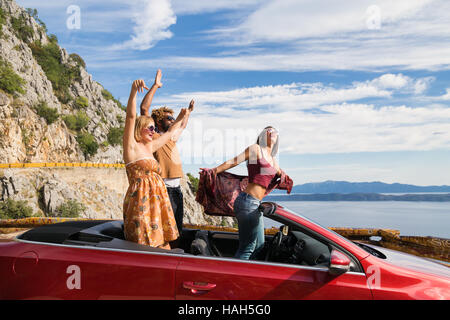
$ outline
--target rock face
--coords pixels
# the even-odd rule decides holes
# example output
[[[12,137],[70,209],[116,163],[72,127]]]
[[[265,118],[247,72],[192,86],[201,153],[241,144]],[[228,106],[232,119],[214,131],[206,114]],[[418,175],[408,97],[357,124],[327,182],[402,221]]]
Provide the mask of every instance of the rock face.
[[[29,12],[10,0],[0,0],[0,57],[3,64],[7,64],[15,75],[22,78],[21,91],[9,92],[4,88],[0,88],[0,163],[53,162],[84,162],[123,163],[123,150],[121,144],[108,143],[108,134],[112,128],[121,128],[125,118],[125,110],[86,70],[81,57],[72,55],[58,45],[55,37],[48,36],[41,22],[34,19]],[[8,169],[0,170],[5,196],[16,200],[26,200],[36,215],[50,216],[55,214],[56,209],[68,200],[76,200],[85,206],[81,217],[122,219],[122,202],[128,183],[124,169],[79,169],[40,169],[35,169]],[[68,99],[62,99],[44,69],[43,62],[36,57],[36,48],[43,48],[55,43],[60,65],[67,70],[75,70],[76,75],[71,81],[67,88]],[[203,208],[197,203],[189,185],[188,179],[184,176],[182,188],[184,196],[185,213],[184,222],[191,224],[211,224],[231,226],[235,223],[232,218],[210,217],[203,215]],[[86,153],[76,138],[81,134],[90,134],[99,146],[97,152]],[[68,116],[76,116],[81,111],[88,119],[82,129],[70,127],[66,122]],[[50,121],[38,110],[41,104],[57,113],[57,118]],[[20,21],[20,29],[16,26]]]
[[[0,178],[3,182],[0,191],[5,197],[15,200],[26,200],[36,216],[59,216],[57,208],[68,200],[75,200],[83,204],[85,208],[80,216],[84,218],[107,219],[122,219],[122,209],[123,201],[128,185],[125,169],[101,168],[33,168],[21,169],[16,168],[0,170]],[[181,186],[184,197],[184,216],[183,220],[184,224],[233,226],[235,222],[233,218],[212,217],[204,214],[203,207],[195,201],[195,196],[192,191],[189,180],[184,176]]]
[[[125,116],[125,111],[110,97],[104,95],[104,88],[98,83],[94,81],[83,66],[77,64],[69,55],[66,50],[58,46],[61,56],[61,63],[68,67],[79,67],[79,76],[67,87],[72,100],[62,104],[55,95],[52,83],[47,77],[43,69],[34,56],[31,47],[36,40],[44,47],[49,41],[38,22],[13,1],[0,0],[0,7],[5,17],[5,21],[2,27],[2,40],[0,44],[0,57],[8,63],[16,74],[24,80],[23,94],[8,94],[0,91],[0,131],[6,133],[0,137],[0,162],[34,162],[38,161],[57,162],[67,162],[82,161],[117,163],[122,161],[122,149],[107,144],[107,136],[110,129],[120,127]],[[80,97],[87,98],[88,105],[82,109],[89,118],[85,131],[93,135],[98,144],[102,146],[95,155],[85,155],[76,141],[76,132],[69,130],[63,120],[64,116],[76,114],[79,109],[76,104],[76,100]],[[59,117],[54,123],[47,124],[45,119],[36,114],[35,107],[43,101],[49,107],[57,110]],[[33,30],[32,35],[25,41],[20,38],[12,24],[12,19],[22,17],[23,24]]]

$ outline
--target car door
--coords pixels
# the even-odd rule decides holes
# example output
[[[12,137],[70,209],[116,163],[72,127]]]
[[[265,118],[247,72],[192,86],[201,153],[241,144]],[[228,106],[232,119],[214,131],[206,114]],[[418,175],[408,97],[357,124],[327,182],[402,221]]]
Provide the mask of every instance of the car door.
[[[365,273],[350,272],[337,276],[330,275],[328,268],[321,268],[282,264],[240,260],[228,258],[216,258],[195,256],[181,258],[176,273],[176,299],[281,299],[285,300],[296,299],[373,299],[367,284]]]
[[[28,245],[26,251],[35,253],[37,261],[33,268],[19,274],[14,275],[10,288],[10,298],[15,299],[174,299],[174,282],[176,267],[179,259],[175,255],[145,252],[137,252],[122,250],[85,248],[60,245],[45,245]]]

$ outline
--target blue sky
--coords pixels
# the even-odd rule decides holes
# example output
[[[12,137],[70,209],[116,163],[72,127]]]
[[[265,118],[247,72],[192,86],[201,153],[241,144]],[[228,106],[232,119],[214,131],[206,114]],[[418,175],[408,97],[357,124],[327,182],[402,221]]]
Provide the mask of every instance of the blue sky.
[[[399,182],[421,185],[450,185],[450,40],[450,2],[443,0],[356,0],[346,1],[324,0],[228,0],[208,1],[196,0],[68,1],[64,0],[43,2],[19,0],[20,5],[37,9],[49,32],[57,35],[61,46],[82,56],[86,62],[88,72],[125,105],[133,79],[143,78],[150,86],[159,67],[163,73],[163,87],[156,92],[154,106],[167,105],[177,110],[195,98],[196,109],[179,144],[185,171],[196,173],[199,167],[212,167],[239,153],[255,139],[261,129],[268,125],[274,125],[280,132],[279,164],[293,179],[295,184],[330,180]],[[67,21],[75,17],[69,5],[77,5],[80,11],[79,28],[68,27]],[[241,165],[230,171],[245,174],[245,167]]]

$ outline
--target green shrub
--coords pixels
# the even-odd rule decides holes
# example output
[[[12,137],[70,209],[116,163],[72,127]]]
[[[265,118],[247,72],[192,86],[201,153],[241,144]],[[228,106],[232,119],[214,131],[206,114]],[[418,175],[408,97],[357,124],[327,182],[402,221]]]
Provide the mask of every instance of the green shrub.
[[[124,128],[122,127],[119,128],[113,127],[109,130],[107,137],[108,143],[114,146],[122,143],[122,140],[124,132]]]
[[[104,89],[103,88],[102,93],[103,97],[107,100],[111,100],[115,102],[121,109],[126,111],[126,107],[122,105],[122,104],[119,100],[115,99],[111,93],[108,90]]]
[[[9,63],[0,57],[0,88],[6,92],[12,94],[19,93],[24,95],[25,91],[22,87],[26,82],[18,75],[14,71]]]
[[[114,100],[114,97],[112,95],[108,90],[104,89],[103,88],[102,93],[103,97],[107,100]]]
[[[82,203],[81,203],[76,200],[69,199],[57,207],[54,214],[57,216],[64,217],[68,217],[75,218],[79,217],[81,213],[82,213],[86,210],[86,206]]]
[[[21,129],[22,141],[26,148],[30,145],[31,139],[31,138],[30,134],[26,128]]]
[[[75,53],[73,53],[69,55],[71,59],[77,63],[77,64],[81,66],[85,69],[86,68],[86,64],[84,60],[77,54]]]
[[[35,42],[29,45],[36,60],[42,68],[50,82],[51,82],[56,96],[60,102],[66,104],[72,100],[73,98],[70,93],[69,88],[73,81],[80,81],[80,70],[79,66],[72,67],[62,63],[62,57],[60,49],[58,45],[56,36],[50,36],[49,38],[50,42],[43,47],[39,41]]]
[[[46,34],[48,30],[44,22],[39,18],[37,9],[30,8],[26,8],[28,14],[33,17],[36,22],[40,25],[41,29],[40,31]]]
[[[120,114],[119,113],[116,117],[116,118],[119,123],[119,124],[123,125],[124,124],[124,120],[122,115]]]
[[[2,8],[0,8],[0,36],[2,36],[2,30],[4,23],[5,25],[6,19],[5,14]]]
[[[193,176],[192,174],[188,173],[187,172],[187,177],[188,177],[191,184],[191,189],[195,195],[198,189],[199,179]]]
[[[47,124],[51,124],[55,122],[59,117],[59,115],[57,109],[48,107],[47,103],[43,101],[41,101],[37,106],[36,104],[35,109],[38,115],[46,120]]]
[[[10,19],[12,27],[17,37],[26,43],[28,43],[32,40],[34,33],[32,26],[28,25],[26,17],[23,15],[21,15],[17,18],[11,16],[11,19]]]
[[[88,107],[89,103],[88,99],[86,97],[80,96],[76,99],[75,103],[75,107],[79,109],[86,109]]]
[[[63,120],[64,120],[68,128],[72,130],[79,131],[80,131],[86,127],[90,120],[90,119],[85,112],[80,110],[81,111],[78,111],[76,115],[70,115],[64,116]]]
[[[99,145],[92,134],[88,133],[78,133],[77,138],[76,138],[79,145],[85,155],[95,155],[97,152]]]
[[[18,201],[10,199],[5,200],[7,201],[0,202],[0,219],[17,219],[31,217],[33,216],[33,212],[32,208],[27,205],[27,201],[21,200]]]

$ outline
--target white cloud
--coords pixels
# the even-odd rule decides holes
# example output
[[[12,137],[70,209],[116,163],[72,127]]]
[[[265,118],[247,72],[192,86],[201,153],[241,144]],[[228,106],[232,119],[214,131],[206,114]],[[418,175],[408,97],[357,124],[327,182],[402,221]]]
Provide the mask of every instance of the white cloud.
[[[401,89],[407,92],[412,92],[417,95],[422,94],[428,89],[430,85],[435,79],[434,77],[428,77],[416,79],[411,78],[402,74],[385,74],[380,77],[369,82],[375,86],[382,89]]]
[[[206,158],[224,160],[237,154],[254,141],[259,131],[269,124],[275,127],[280,131],[280,153],[285,154],[319,154],[365,152],[450,150],[450,108],[429,108],[393,107],[389,106],[377,108],[371,105],[363,104],[342,104],[323,106],[324,110],[330,112],[321,114],[289,110],[285,110],[281,107],[273,110],[230,110],[225,108],[219,111],[210,105],[206,106],[199,103],[198,110],[193,114],[187,129],[188,135],[181,141],[184,157],[189,157],[193,152]],[[227,136],[226,132],[234,131],[239,132],[245,130],[241,135]],[[195,147],[195,151],[190,150]]]
[[[113,46],[114,49],[123,49],[146,50],[154,46],[159,41],[171,38],[174,34],[167,28],[176,23],[176,17],[173,11],[169,0],[143,0],[132,3],[133,19],[135,26],[132,28],[134,33],[131,37],[131,39],[119,45]]]
[[[410,70],[448,70],[450,66],[450,47],[447,40],[450,35],[450,2],[443,0],[362,0],[342,1],[287,0],[283,1],[268,1],[255,10],[241,23],[237,25],[234,19],[228,26],[214,29],[209,35],[209,39],[215,40],[218,46],[223,45],[235,48],[235,52],[239,52],[238,48],[246,48],[247,53],[232,54],[225,52],[216,56],[178,57],[169,57],[166,61],[170,64],[190,69],[209,70],[254,70],[265,71],[270,70],[285,71],[332,70],[344,70],[385,71],[392,68]],[[374,5],[379,8],[380,28],[373,30],[367,25],[371,18],[367,8]],[[426,89],[418,84],[417,93]]]
[[[131,68],[140,69],[144,67],[159,67],[163,64],[166,69],[171,68],[179,70],[212,71],[274,71],[297,72],[332,70],[355,70],[371,72],[375,71],[386,72],[392,69],[405,70],[421,70],[442,71],[450,69],[450,46],[432,47],[397,48],[394,41],[393,47],[388,42],[381,48],[377,46],[362,48],[352,48],[345,46],[330,45],[322,44],[320,48],[314,48],[315,44],[305,43],[304,47],[309,49],[305,52],[301,51],[294,53],[287,49],[285,53],[264,53],[233,55],[207,56],[169,56],[162,58],[134,60],[130,61],[126,60],[109,62],[100,60],[91,62],[90,66],[98,68],[112,67],[117,68]],[[376,54],[382,50],[384,54]]]
[[[240,25],[236,27],[237,33],[242,35],[244,41],[275,41],[275,42],[305,38],[339,36],[343,33],[356,32],[366,32],[368,28],[368,22],[375,17],[376,13],[371,13],[367,8],[374,7],[378,8],[381,29],[387,28],[404,20],[414,18],[425,6],[438,2],[434,0],[358,0],[342,1],[324,0],[320,1],[310,0],[285,0],[283,1],[270,1],[256,10]]]
[[[213,1],[197,0],[172,0],[172,6],[176,14],[195,14],[209,12],[209,13],[221,10],[232,10],[245,8],[254,6],[261,3],[265,3],[265,0],[217,0]]]
[[[448,101],[450,101],[450,88],[448,88],[447,87],[446,92],[444,95],[437,97],[435,97],[435,100]]]
[[[284,153],[301,154],[315,153],[319,154],[359,152],[370,152],[450,149],[450,109],[446,106],[429,104],[423,107],[410,106],[406,105],[394,106],[389,105],[389,98],[398,93],[415,96],[415,85],[422,79],[415,79],[402,75],[385,74],[375,79],[362,82],[356,82],[349,86],[342,87],[326,86],[320,83],[294,83],[286,85],[244,88],[227,91],[203,92],[191,92],[155,99],[155,105],[164,99],[164,104],[177,105],[185,103],[192,98],[196,100],[196,108],[188,129],[192,133],[181,143],[188,156],[190,146],[196,149],[195,153],[214,159],[242,151],[241,149],[252,142],[260,130],[270,124],[279,129],[281,138],[280,151]],[[375,97],[386,99],[378,105],[357,102],[362,99]],[[231,138],[226,136],[227,130],[245,130],[246,132]],[[209,144],[211,146],[205,151],[204,147]]]
[[[336,87],[332,85],[325,85],[321,83],[294,83],[282,85],[262,86],[246,88],[241,88],[228,91],[218,91],[210,92],[202,91],[185,93],[174,95],[164,101],[169,103],[178,104],[188,101],[191,97],[195,97],[206,106],[214,106],[214,112],[218,112],[217,107],[226,108],[226,112],[237,109],[248,110],[266,108],[280,108],[286,110],[308,110],[314,108],[319,108],[324,105],[336,104],[370,98],[388,98],[397,93],[408,94],[417,93],[418,84],[429,82],[428,78],[422,78],[416,79],[400,74],[385,74],[375,79],[362,82],[354,82],[352,85]]]

